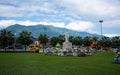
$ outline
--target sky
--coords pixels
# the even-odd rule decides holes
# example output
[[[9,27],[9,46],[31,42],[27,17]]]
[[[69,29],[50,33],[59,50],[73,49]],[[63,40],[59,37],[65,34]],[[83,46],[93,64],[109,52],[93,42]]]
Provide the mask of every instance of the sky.
[[[11,25],[18,24],[25,25],[27,26],[41,24],[48,25],[52,25],[56,27],[66,28],[69,29],[78,31],[82,31],[91,33],[100,34],[101,36],[101,26],[103,35],[110,36],[120,36],[120,0],[0,0],[0,29],[6,28],[7,27]],[[99,20],[103,20],[102,26],[99,22]]]

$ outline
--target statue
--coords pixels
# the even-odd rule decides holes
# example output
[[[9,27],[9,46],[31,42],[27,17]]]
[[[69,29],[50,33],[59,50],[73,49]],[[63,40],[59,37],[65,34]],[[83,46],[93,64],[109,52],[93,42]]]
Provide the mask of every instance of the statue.
[[[63,49],[66,50],[71,50],[72,48],[72,44],[73,43],[69,42],[69,34],[67,30],[65,33],[65,42],[63,42]]]
[[[66,31],[65,34],[65,41],[68,42],[69,36],[68,31]]]

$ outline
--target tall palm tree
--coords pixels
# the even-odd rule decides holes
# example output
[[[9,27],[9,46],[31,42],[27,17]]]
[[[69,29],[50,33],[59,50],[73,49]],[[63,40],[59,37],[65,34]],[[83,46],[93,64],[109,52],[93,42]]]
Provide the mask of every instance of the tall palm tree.
[[[58,37],[58,42],[59,40],[58,44],[59,42],[62,47],[62,44],[65,40],[64,35],[59,35]]]
[[[20,34],[20,36],[18,38],[18,42],[23,45],[24,45],[25,49],[26,52],[27,45],[28,46],[32,43],[33,43],[32,39],[31,38],[31,32],[26,31],[22,31]]]
[[[50,39],[50,43],[54,48],[58,42],[59,44],[59,38],[57,37],[53,37]]]
[[[96,49],[98,46],[98,37],[94,36],[93,38],[92,36],[92,44]]]
[[[0,32],[0,42],[1,46],[3,46],[6,52],[6,49],[8,46],[13,44],[14,42],[14,36],[11,31],[5,30],[5,29],[1,31]]]
[[[74,44],[79,46],[82,45],[82,37],[78,36],[77,35],[74,39],[75,44],[74,42]]]
[[[112,47],[120,47],[120,36],[116,36],[112,38]]]
[[[101,46],[104,47],[110,47],[111,45],[111,41],[109,37],[104,36],[103,38],[102,36],[102,39],[100,41]]]
[[[71,37],[70,35],[69,40],[74,46],[75,42],[74,41],[74,37],[72,35]]]
[[[43,53],[44,51],[44,47],[49,40],[47,35],[45,34],[40,34],[38,38],[39,40],[43,45]]]
[[[94,36],[93,38],[92,36],[92,41],[95,42],[99,41],[98,40],[98,37]]]
[[[87,36],[85,38],[84,36],[83,42],[84,46],[90,46],[90,45],[92,41],[91,37]]]

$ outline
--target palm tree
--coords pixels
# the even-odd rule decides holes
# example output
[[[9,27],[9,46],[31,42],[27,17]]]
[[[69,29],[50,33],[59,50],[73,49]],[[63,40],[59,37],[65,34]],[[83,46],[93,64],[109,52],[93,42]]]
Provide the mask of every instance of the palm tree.
[[[74,41],[74,37],[72,35],[71,37],[70,35],[69,40],[74,46],[75,42]]]
[[[45,34],[40,34],[38,38],[39,40],[43,45],[43,53],[44,51],[44,47],[49,40],[47,35]]]
[[[110,47],[111,45],[111,41],[109,37],[104,36],[103,38],[102,36],[102,39],[100,41],[101,46],[104,47]]]
[[[98,37],[94,36],[93,38],[92,36],[92,41],[95,42],[99,41],[98,40]]]
[[[120,36],[116,36],[112,38],[112,47],[120,47]]]
[[[58,44],[59,42],[61,46],[62,44],[65,40],[64,35],[60,35],[58,37],[58,42],[59,40]]]
[[[92,44],[96,49],[98,46],[98,37],[94,36],[93,38],[92,36]]]
[[[8,46],[13,44],[14,42],[14,36],[11,31],[5,30],[5,29],[1,31],[0,32],[0,42],[1,46],[3,46],[6,52],[6,49]]]
[[[26,31],[22,31],[20,34],[20,36],[18,38],[18,42],[23,45],[24,45],[25,49],[26,52],[27,45],[28,46],[32,43],[33,43],[32,39],[31,38],[31,32]]]
[[[87,36],[85,38],[84,36],[83,42],[84,46],[90,46],[91,42],[92,42],[91,37]]]
[[[79,46],[82,45],[82,37],[78,36],[77,35],[74,39],[74,44]]]
[[[50,39],[50,43],[54,48],[58,42],[59,44],[59,38],[57,37],[53,37]]]

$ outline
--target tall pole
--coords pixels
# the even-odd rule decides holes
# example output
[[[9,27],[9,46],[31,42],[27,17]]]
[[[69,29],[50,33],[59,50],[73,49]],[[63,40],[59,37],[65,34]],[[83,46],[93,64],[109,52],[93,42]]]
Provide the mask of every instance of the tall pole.
[[[101,40],[103,35],[102,30],[102,26],[103,20],[99,20],[99,22],[101,26]]]

